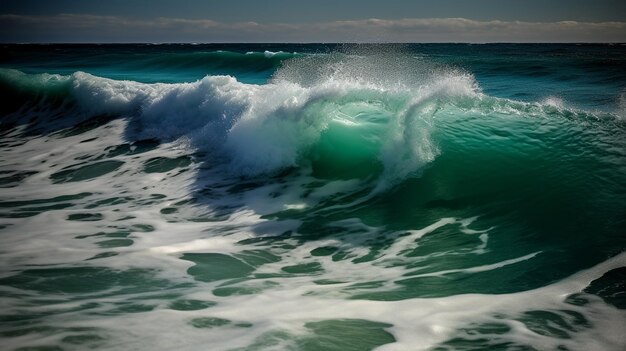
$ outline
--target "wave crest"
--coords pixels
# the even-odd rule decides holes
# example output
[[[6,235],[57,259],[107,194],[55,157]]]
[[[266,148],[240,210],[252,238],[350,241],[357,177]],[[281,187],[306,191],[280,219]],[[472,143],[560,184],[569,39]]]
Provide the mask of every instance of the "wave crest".
[[[531,104],[490,97],[482,93],[472,75],[459,71],[424,63],[418,58],[412,60],[340,54],[336,55],[309,56],[286,61],[267,85],[245,84],[230,76],[207,76],[197,82],[172,84],[158,83],[150,84],[101,78],[79,71],[69,76],[49,75],[29,75],[13,70],[0,70],[0,81],[4,90],[18,97],[22,107],[16,115],[24,116],[24,105],[48,111],[54,105],[64,111],[71,111],[76,118],[103,115],[129,117],[139,137],[168,141],[183,138],[192,146],[213,155],[226,158],[233,173],[247,176],[272,173],[291,167],[306,167],[318,174],[342,174],[347,178],[373,175],[381,179],[380,186],[385,187],[411,175],[436,158],[440,151],[436,141],[432,137],[436,116],[447,109],[482,115],[494,112],[510,114],[533,112],[540,114],[554,113],[554,104]],[[368,167],[369,171],[361,172],[358,167]],[[377,69],[381,64],[385,62],[385,70]]]

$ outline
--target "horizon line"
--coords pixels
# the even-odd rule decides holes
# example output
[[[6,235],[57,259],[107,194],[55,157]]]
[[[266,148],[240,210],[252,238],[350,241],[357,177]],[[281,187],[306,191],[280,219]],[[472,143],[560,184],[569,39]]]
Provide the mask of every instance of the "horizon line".
[[[422,42],[396,41],[380,42],[350,42],[348,41],[344,42],[340,41],[336,42],[318,42],[314,41],[292,42],[234,42],[221,41],[211,42],[187,42],[183,41],[179,42],[88,42],[4,42],[0,41],[0,45],[222,45],[227,44],[250,45],[273,45],[277,44],[290,45],[310,45],[314,44],[321,45],[343,45],[347,44],[356,45],[376,45],[399,44],[464,44],[479,45],[502,44],[578,44],[588,45],[601,44],[607,45],[626,44],[626,41],[604,41],[548,41],[544,42],[536,41],[492,41],[483,42],[461,41],[444,41]]]

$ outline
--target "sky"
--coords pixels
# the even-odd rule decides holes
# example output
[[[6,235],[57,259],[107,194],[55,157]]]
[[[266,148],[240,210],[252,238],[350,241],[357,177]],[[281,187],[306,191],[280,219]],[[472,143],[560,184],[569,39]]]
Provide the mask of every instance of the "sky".
[[[626,42],[626,0],[350,0],[181,0],[175,1],[151,0],[0,0],[0,42],[74,43],[179,42],[213,43],[220,42]]]

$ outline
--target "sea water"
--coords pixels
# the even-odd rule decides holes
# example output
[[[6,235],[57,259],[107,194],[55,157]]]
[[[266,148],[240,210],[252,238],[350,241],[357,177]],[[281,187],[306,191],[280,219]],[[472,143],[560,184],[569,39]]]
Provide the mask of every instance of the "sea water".
[[[528,44],[332,45],[225,44],[221,45],[3,45],[0,64],[0,349],[16,350],[623,350],[626,346],[626,49],[623,45]]]

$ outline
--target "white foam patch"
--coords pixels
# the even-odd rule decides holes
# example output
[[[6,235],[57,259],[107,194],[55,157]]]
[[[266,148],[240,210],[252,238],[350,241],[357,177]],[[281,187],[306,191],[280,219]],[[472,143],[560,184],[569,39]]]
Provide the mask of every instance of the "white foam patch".
[[[441,298],[413,299],[392,302],[334,299],[325,297],[305,296],[307,287],[296,281],[287,289],[246,296],[233,296],[219,300],[218,305],[207,310],[182,312],[167,310],[159,310],[138,314],[129,314],[113,318],[100,318],[91,320],[88,324],[107,330],[121,341],[107,347],[112,349],[122,345],[128,348],[150,349],[156,347],[173,347],[192,350],[200,345],[210,344],[214,349],[229,349],[248,346],[268,332],[281,330],[295,336],[307,333],[303,323],[312,321],[349,318],[376,321],[393,324],[388,330],[396,337],[396,342],[381,346],[376,350],[427,350],[454,336],[458,329],[479,322],[496,322],[508,324],[513,329],[507,339],[539,349],[552,349],[562,345],[572,350],[602,349],[607,350],[621,350],[626,340],[621,330],[626,312],[606,305],[598,299],[583,307],[563,303],[565,296],[580,291],[603,272],[626,265],[626,254],[621,254],[596,266],[550,286],[518,293],[498,295],[460,295]],[[495,314],[516,317],[527,311],[542,310],[558,312],[564,309],[584,314],[595,327],[572,334],[572,339],[549,338],[532,332],[522,323],[507,319],[494,319]],[[234,323],[243,321],[254,324],[249,328],[230,327],[209,329],[198,329],[187,327],[191,319],[207,316],[229,319]],[[137,340],[136,335],[162,335],[162,330],[178,330],[163,337]],[[198,290],[189,297],[199,299],[216,299],[212,294]],[[63,321],[62,326],[80,326],[80,322]],[[132,333],[122,326],[133,325]]]
[[[493,270],[509,265],[514,264],[528,260],[533,258],[539,254],[538,252],[526,255],[512,259],[506,260],[493,264],[479,266],[461,269],[454,269],[441,271],[430,273],[420,274],[411,276],[412,278],[429,277],[438,277],[454,273],[475,273]]]
[[[387,249],[386,252],[389,257],[398,257],[401,253],[405,252],[414,248],[415,241],[419,239],[426,234],[431,232],[439,228],[456,222],[454,218],[443,218],[437,222],[420,230],[409,231],[408,235],[401,237],[392,244],[392,246]]]
[[[563,109],[565,105],[563,99],[560,98],[555,96],[551,96],[542,100],[540,103],[545,106],[551,107],[556,109],[561,110]]]

